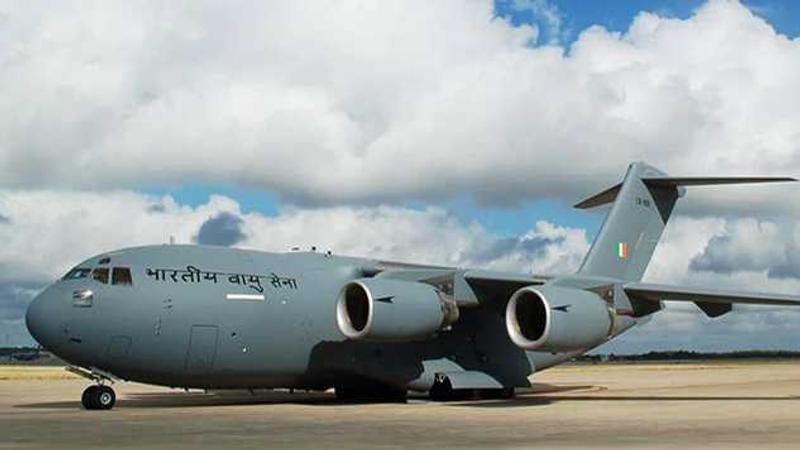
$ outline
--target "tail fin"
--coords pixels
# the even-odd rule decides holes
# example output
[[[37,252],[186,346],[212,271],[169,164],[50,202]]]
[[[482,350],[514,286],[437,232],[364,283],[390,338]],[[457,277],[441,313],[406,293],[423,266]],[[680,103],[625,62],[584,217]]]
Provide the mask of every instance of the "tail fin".
[[[684,195],[684,186],[797,181],[793,178],[783,177],[670,177],[653,167],[640,162],[630,164],[622,182],[577,204],[576,208],[586,209],[614,202],[578,273],[614,278],[630,281],[640,280],[649,262],[678,198]]]

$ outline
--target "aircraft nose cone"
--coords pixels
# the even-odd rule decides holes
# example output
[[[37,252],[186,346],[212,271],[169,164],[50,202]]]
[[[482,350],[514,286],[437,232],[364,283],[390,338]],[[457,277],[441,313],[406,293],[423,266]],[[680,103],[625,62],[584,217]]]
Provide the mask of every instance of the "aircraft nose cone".
[[[43,346],[47,347],[47,336],[50,332],[48,324],[51,321],[47,312],[48,297],[47,290],[34,298],[27,309],[25,318],[27,329],[37,342]]]

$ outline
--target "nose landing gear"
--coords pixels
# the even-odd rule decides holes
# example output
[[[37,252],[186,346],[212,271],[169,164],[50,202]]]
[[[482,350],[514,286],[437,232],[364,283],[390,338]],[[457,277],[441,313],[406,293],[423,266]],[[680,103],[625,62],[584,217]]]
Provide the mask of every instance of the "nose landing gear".
[[[91,380],[97,383],[85,389],[81,398],[81,402],[84,408],[88,410],[109,410],[115,405],[116,397],[114,390],[103,383],[108,382],[113,383],[114,379],[112,375],[96,368],[89,370],[74,366],[70,366],[65,369],[75,374]]]
[[[83,407],[88,410],[110,410],[114,405],[116,400],[116,396],[114,391],[111,387],[103,385],[93,385],[84,390],[81,400]]]

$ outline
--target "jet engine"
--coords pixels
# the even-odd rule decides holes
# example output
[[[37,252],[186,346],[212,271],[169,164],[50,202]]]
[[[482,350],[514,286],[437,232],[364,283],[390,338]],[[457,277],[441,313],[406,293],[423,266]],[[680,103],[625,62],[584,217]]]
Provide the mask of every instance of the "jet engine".
[[[512,341],[521,348],[528,350],[541,350],[555,352],[563,352],[593,347],[603,342],[610,336],[614,329],[615,314],[606,302],[595,293],[575,288],[548,286],[529,286],[520,289],[513,294],[508,303],[506,310],[506,324],[508,333]]]
[[[338,328],[348,339],[368,341],[404,341],[424,339],[457,320],[459,315],[458,308],[454,301],[432,286],[424,283],[380,278],[365,278],[349,282],[341,290],[338,296],[336,310]]]

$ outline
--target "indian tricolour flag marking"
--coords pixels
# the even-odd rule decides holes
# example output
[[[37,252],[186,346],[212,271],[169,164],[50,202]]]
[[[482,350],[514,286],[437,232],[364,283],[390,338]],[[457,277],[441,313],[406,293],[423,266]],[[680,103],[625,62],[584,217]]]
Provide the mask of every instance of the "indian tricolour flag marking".
[[[617,251],[617,255],[619,259],[626,259],[628,256],[628,246],[627,242],[619,242],[618,245]]]

